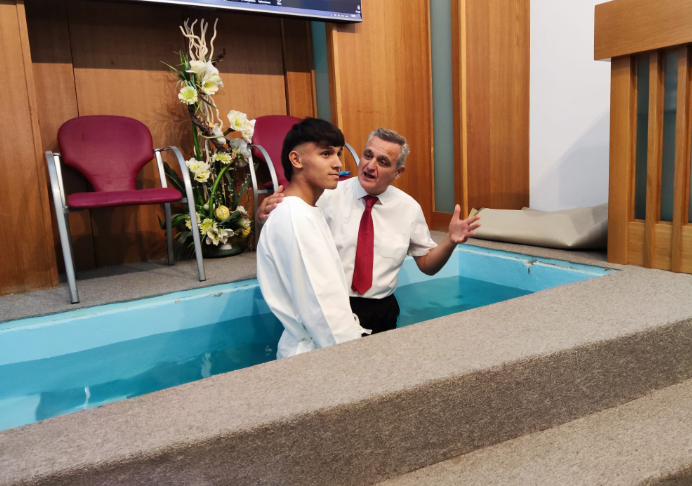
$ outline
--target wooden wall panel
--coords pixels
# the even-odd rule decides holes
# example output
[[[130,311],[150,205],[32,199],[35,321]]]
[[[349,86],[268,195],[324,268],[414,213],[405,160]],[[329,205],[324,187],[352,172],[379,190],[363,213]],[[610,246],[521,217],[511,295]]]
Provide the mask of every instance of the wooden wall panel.
[[[176,27],[184,18],[182,9],[138,4],[67,0],[76,93],[80,116],[106,114],[128,116],[139,120],[149,127],[156,147],[179,144],[187,128],[183,122],[187,115],[183,106],[175,100],[175,83],[162,61],[175,61],[174,52],[184,47],[183,39]],[[165,238],[158,225],[157,216],[163,217],[162,207],[156,205],[97,209],[91,211],[96,263],[99,267],[154,259],[163,255]],[[138,176],[137,188],[158,188],[157,175],[153,164],[148,164]]]
[[[310,22],[296,19],[282,19],[281,23],[284,66],[285,88],[287,103],[287,114],[301,118],[316,116],[316,94],[314,86],[314,68],[312,50],[312,39]]]
[[[466,133],[467,152],[468,208],[519,209],[529,204],[529,0],[466,0],[465,39],[466,45],[465,98],[467,118]]]
[[[2,198],[0,206],[0,225],[3,229],[2,246],[0,253],[0,295],[58,285],[50,220],[44,217],[50,210],[46,189],[46,173],[40,157],[41,145],[36,107],[36,99],[23,0],[0,0],[0,63],[3,67],[3,82],[12,89],[11,96],[0,97],[0,131],[4,139],[0,145],[0,194]]]
[[[175,79],[162,61],[177,65],[176,50],[187,49],[187,45],[178,27],[189,14],[197,15],[200,11],[178,7],[154,5],[68,0],[67,7],[74,74],[74,87],[79,115],[112,114],[133,117],[145,123],[152,132],[155,146],[178,145],[187,157],[193,155],[190,127],[185,107],[177,101]],[[230,109],[242,110],[252,117],[268,114],[286,114],[286,106],[280,26],[280,19],[242,15],[218,11],[209,20],[219,17],[218,33],[215,43],[216,54],[226,50],[226,57],[218,66],[225,85],[215,99],[223,117]],[[92,210],[91,223],[96,267],[162,258],[166,240],[158,225],[158,217],[163,217],[161,206],[136,207]],[[148,164],[138,178],[138,188],[158,187],[158,177],[154,164]]]
[[[65,121],[78,116],[77,101],[75,88],[66,1],[62,0],[30,0],[26,7],[33,68],[36,88],[38,112],[43,150],[59,152],[56,138],[58,129]],[[76,270],[81,271],[93,269],[96,265],[91,227],[90,210],[71,213],[69,216]],[[63,167],[63,179],[67,193],[88,191],[89,185],[82,176],[68,167]],[[65,273],[64,263],[58,230],[54,215],[54,209],[51,199],[51,216],[56,257],[59,273]]]
[[[598,60],[611,58],[688,43],[692,43],[692,0],[615,0],[595,5],[595,31],[594,58]]]
[[[429,20],[429,0],[407,0],[405,9],[399,0],[363,0],[362,4],[365,20],[360,24],[328,24],[327,32],[328,50],[330,54],[330,70],[332,121],[340,127],[351,145],[360,153],[370,132],[379,126],[395,130],[407,138],[411,150],[405,174],[394,184],[417,200],[423,209],[426,219],[430,222],[432,207],[432,139]],[[355,166],[347,156],[347,166],[343,169],[354,171]]]

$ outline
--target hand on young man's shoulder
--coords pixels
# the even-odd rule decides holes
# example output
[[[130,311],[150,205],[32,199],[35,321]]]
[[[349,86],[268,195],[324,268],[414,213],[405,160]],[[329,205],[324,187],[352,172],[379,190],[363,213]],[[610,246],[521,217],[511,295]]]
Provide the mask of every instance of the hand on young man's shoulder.
[[[271,195],[265,198],[260,205],[257,216],[257,221],[261,224],[265,224],[270,214],[283,200],[284,196],[283,191],[284,189],[282,185],[279,185],[276,191]]]

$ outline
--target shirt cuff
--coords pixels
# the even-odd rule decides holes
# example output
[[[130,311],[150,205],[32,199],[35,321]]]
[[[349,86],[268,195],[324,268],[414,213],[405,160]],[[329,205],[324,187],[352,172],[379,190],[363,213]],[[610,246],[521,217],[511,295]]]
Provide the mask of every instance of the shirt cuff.
[[[413,257],[418,257],[427,255],[432,249],[438,246],[437,244],[434,244],[434,246],[426,247],[420,247],[412,249],[409,249],[408,253],[407,254]]]

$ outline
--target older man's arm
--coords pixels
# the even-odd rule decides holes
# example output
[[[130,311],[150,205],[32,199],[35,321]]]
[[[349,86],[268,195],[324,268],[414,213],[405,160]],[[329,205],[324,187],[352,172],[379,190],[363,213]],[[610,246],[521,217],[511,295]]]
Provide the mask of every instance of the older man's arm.
[[[257,211],[257,221],[262,225],[266,222],[268,218],[270,213],[282,202],[284,196],[283,191],[284,189],[282,185],[279,185],[276,191],[271,195],[265,198],[260,205]]]
[[[423,256],[414,257],[418,267],[424,273],[428,275],[434,275],[447,263],[457,245],[461,243],[465,243],[469,237],[475,236],[475,230],[480,227],[480,223],[475,223],[481,218],[477,215],[464,220],[460,219],[460,206],[456,205],[454,213],[449,226],[449,231],[441,243],[427,254]]]

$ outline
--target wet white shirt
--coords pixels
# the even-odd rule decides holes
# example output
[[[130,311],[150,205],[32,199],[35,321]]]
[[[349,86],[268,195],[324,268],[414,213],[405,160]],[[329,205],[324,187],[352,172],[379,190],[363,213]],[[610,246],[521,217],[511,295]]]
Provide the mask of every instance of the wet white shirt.
[[[396,291],[399,271],[407,254],[413,256],[424,256],[437,245],[432,239],[421,207],[410,195],[390,185],[385,192],[378,196],[379,201],[372,208],[374,235],[373,274],[373,285],[362,297],[377,299],[385,298]],[[363,198],[367,193],[360,184],[356,176],[345,181],[340,181],[336,190],[324,192],[316,204],[322,211],[333,236],[342,264],[350,296],[357,297],[361,295],[351,289],[360,221],[365,208]]]
[[[262,230],[257,250],[257,276],[262,293],[269,307],[285,328],[278,345],[277,358],[285,357],[359,338],[364,331],[352,313],[348,297],[348,288],[333,238],[320,209],[311,206],[298,197],[285,197],[283,201],[274,211]]]

